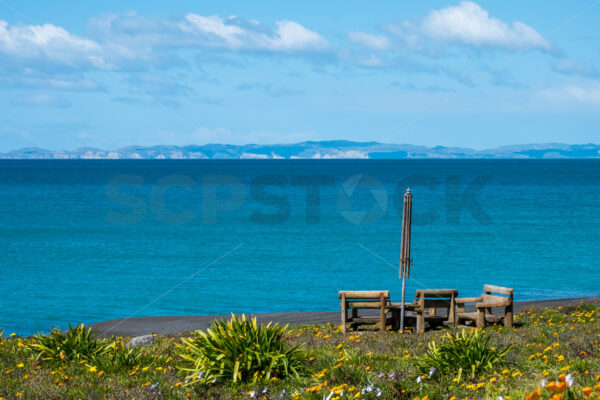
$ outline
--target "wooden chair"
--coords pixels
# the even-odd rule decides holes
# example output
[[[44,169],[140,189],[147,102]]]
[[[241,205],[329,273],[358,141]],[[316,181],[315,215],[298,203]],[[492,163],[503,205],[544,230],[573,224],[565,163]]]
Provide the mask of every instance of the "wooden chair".
[[[420,289],[415,291],[415,301],[405,309],[416,312],[416,333],[423,333],[427,325],[432,326],[446,324],[453,325],[455,320],[455,300],[458,294],[458,289]],[[445,315],[440,315],[437,309],[445,309]]]
[[[380,330],[384,331],[388,322],[392,324],[392,329],[398,329],[399,321],[399,313],[400,309],[394,305],[391,305],[389,298],[389,291],[339,291],[338,296],[341,300],[341,319],[342,333],[349,329],[356,328],[361,325],[365,325],[369,324],[378,326]],[[362,309],[371,310],[379,310],[379,314],[359,315],[357,311]],[[351,310],[351,317],[348,316],[348,310]],[[391,317],[386,316],[391,311]]]
[[[513,296],[514,290],[511,288],[486,284],[482,287],[484,292],[480,297],[463,298],[456,299],[457,309],[457,322],[459,325],[461,321],[474,321],[477,327],[481,328],[485,327],[487,323],[498,323],[503,322],[504,326],[509,327],[513,327]],[[476,311],[472,312],[465,312],[465,305],[469,303],[475,303]],[[503,314],[492,314],[492,308],[503,308]]]

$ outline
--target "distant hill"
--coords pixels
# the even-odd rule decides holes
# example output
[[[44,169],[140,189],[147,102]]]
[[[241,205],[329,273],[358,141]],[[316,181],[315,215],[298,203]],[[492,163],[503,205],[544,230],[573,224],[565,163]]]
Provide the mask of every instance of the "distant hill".
[[[428,147],[403,144],[388,144],[373,142],[357,142],[337,140],[335,141],[310,141],[292,144],[256,145],[255,144],[241,145],[214,144],[179,146],[160,145],[156,146],[130,146],[115,150],[105,150],[93,148],[81,148],[71,151],[53,151],[37,148],[26,148],[5,153],[0,153],[0,159],[508,159],[517,159],[600,158],[600,145],[592,144],[571,145],[558,143],[514,145],[482,150],[444,146]]]

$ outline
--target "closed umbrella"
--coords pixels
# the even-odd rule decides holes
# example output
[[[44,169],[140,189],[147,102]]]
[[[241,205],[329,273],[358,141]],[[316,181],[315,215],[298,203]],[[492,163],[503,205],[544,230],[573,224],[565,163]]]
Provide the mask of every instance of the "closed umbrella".
[[[404,330],[405,298],[405,289],[406,281],[410,276],[410,269],[411,265],[410,250],[411,226],[412,199],[412,195],[408,187],[406,193],[404,194],[402,236],[401,242],[400,263],[400,277],[402,280],[402,297],[401,308],[400,329],[402,333]]]

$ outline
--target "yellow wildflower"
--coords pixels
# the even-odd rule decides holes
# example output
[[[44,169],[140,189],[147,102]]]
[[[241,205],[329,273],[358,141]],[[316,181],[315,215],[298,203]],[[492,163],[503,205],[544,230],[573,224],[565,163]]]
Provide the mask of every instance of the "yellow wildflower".
[[[317,385],[306,389],[307,394],[308,393],[317,392],[323,387],[321,385]]]

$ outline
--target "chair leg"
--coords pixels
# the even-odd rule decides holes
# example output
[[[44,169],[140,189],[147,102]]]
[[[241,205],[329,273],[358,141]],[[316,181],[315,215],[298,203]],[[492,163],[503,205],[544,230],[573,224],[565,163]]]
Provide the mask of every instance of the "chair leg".
[[[380,330],[385,332],[386,328],[386,313],[385,304],[386,306],[385,298],[382,293],[380,297]]]
[[[513,305],[511,304],[505,308],[505,310],[504,325],[509,328],[512,328],[513,326]]]
[[[400,320],[400,311],[393,309],[392,311],[391,309],[392,323],[392,330],[397,331],[399,330]]]
[[[448,312],[448,319],[449,325],[454,326],[456,326],[456,314],[455,299],[454,294],[452,294]]]
[[[466,312],[465,311],[465,307],[463,303],[459,304],[457,304],[457,311],[455,315],[455,321],[454,326],[459,326],[462,320],[458,315],[458,314]]]
[[[424,316],[425,310],[423,310],[417,312],[416,332],[419,333],[419,334],[424,332],[425,328],[425,314]]]
[[[417,319],[416,326],[416,330],[419,334],[424,332],[425,330],[425,314],[427,311],[425,308],[425,296],[423,292],[419,296],[418,300]]]
[[[484,328],[485,326],[485,310],[481,309],[478,309],[477,312],[477,317],[476,324],[477,328]]]
[[[341,305],[341,323],[342,333],[346,333],[347,315],[347,307],[346,298],[345,294],[342,294]]]

